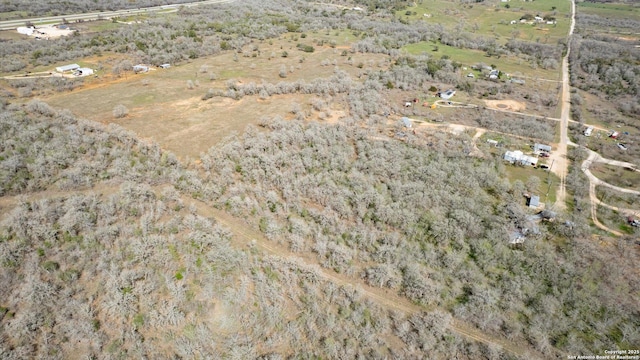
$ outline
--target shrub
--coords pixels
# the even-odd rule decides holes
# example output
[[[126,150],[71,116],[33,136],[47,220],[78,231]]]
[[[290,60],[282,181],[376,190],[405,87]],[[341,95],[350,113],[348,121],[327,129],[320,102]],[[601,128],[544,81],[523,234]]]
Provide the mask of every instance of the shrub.
[[[128,108],[121,104],[118,105],[113,108],[113,114],[114,118],[123,118],[127,116],[128,114]]]

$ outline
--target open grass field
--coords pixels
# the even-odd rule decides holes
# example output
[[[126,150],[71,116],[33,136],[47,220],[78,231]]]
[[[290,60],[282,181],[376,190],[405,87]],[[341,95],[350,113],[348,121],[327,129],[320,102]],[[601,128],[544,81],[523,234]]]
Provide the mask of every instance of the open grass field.
[[[519,180],[526,184],[529,179],[534,176],[539,178],[540,180],[538,188],[534,193],[540,196],[540,201],[551,204],[555,203],[557,186],[559,183],[559,178],[552,172],[547,171],[530,167],[514,166],[506,164],[505,169],[506,173],[511,183]],[[548,185],[550,181],[551,186]]]
[[[436,58],[440,58],[446,56],[469,67],[479,63],[483,63],[487,65],[495,65],[498,69],[515,77],[530,77],[554,80],[560,80],[560,72],[558,69],[554,70],[546,70],[539,67],[534,68],[528,63],[522,59],[514,56],[487,56],[486,52],[479,50],[457,48],[439,43],[435,44],[430,42],[421,42],[403,47],[407,52],[414,55],[425,54]],[[465,72],[465,76],[469,72],[474,72],[470,70]],[[475,72],[476,77],[480,74]]]
[[[605,3],[583,2],[577,2],[577,11],[587,14],[592,14],[615,19],[638,18],[640,17],[640,7],[638,4],[624,3]]]
[[[263,100],[256,96],[246,96],[239,100],[218,96],[203,102],[202,97],[209,88],[226,90],[228,80],[232,80],[246,84],[251,82],[262,83],[292,82],[303,79],[307,82],[332,76],[335,65],[322,66],[323,61],[335,62],[337,67],[349,73],[353,81],[358,81],[357,74],[362,70],[356,66],[360,63],[375,67],[386,58],[382,54],[353,54],[342,56],[340,46],[344,46],[344,40],[349,34],[326,34],[310,34],[307,38],[295,40],[289,35],[270,42],[255,43],[260,55],[236,56],[231,52],[200,59],[166,69],[152,70],[145,74],[134,74],[129,71],[118,79],[110,74],[110,66],[105,68],[98,78],[87,79],[87,86],[72,92],[56,94],[44,100],[53,106],[70,109],[75,115],[106,123],[117,123],[143,137],[153,139],[180,157],[193,159],[224,138],[235,133],[242,133],[248,124],[255,124],[264,114],[292,117],[291,111],[294,104],[300,105],[303,111],[310,112],[310,101],[315,95],[294,94],[273,96]],[[297,43],[312,44],[315,38],[328,37],[336,39],[336,49],[329,46],[315,46],[314,53],[306,53],[295,48]],[[129,116],[116,120],[112,113],[114,107],[121,104],[129,108]],[[334,103],[329,113],[335,116],[344,110],[339,103]],[[95,58],[77,62],[82,65],[88,63],[95,65],[104,60]],[[283,64],[288,70],[287,78],[280,78],[279,71]],[[196,85],[193,89],[188,89],[187,83],[190,79]],[[288,53],[288,57],[282,57],[283,50]],[[353,64],[346,63],[350,55]]]
[[[0,21],[25,18],[27,17],[27,12],[25,11],[10,11],[8,12],[0,12]]]
[[[495,0],[475,4],[463,5],[444,0],[424,0],[396,12],[396,17],[409,21],[422,21],[435,24],[441,24],[446,27],[461,26],[463,30],[485,35],[495,36],[500,42],[505,42],[514,36],[523,40],[534,41],[539,38],[541,42],[555,43],[560,39],[565,38],[569,27],[570,2],[566,0],[561,1],[553,0],[540,0],[529,2],[516,0],[505,3]],[[520,24],[510,25],[510,20],[518,20],[526,14],[543,16],[552,16],[556,18],[558,24],[552,25],[541,24],[537,25]]]

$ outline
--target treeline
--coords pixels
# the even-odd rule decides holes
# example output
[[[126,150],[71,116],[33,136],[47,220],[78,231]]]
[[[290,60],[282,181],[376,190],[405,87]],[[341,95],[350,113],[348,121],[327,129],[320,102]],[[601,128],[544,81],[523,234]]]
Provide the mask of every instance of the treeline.
[[[422,41],[439,41],[445,44],[463,48],[478,49],[496,54],[525,53],[536,66],[543,66],[553,60],[557,61],[562,47],[540,44],[532,45],[511,41],[505,46],[496,43],[495,39],[481,37],[460,31],[451,31],[441,26],[421,23],[405,24],[393,20],[393,12],[382,7],[376,17],[368,17],[357,11],[346,11],[333,7],[326,7],[310,2],[283,3],[272,1],[251,0],[225,4],[181,9],[176,15],[169,18],[156,14],[150,14],[143,24],[134,24],[113,30],[90,34],[82,34],[39,43],[31,40],[5,41],[0,49],[0,55],[4,60],[1,65],[0,71],[8,72],[23,70],[28,64],[45,65],[95,55],[107,51],[129,54],[137,62],[160,64],[168,62],[173,63],[213,54],[226,50],[242,51],[242,47],[254,40],[263,40],[276,38],[288,32],[304,32],[342,30],[348,29],[362,39],[352,45],[352,51],[390,54],[396,56],[400,54],[399,49],[405,45]]]
[[[195,0],[137,0],[134,2],[122,0],[116,0],[105,2],[101,2],[86,0],[62,1],[33,2],[22,0],[7,0],[0,3],[0,12],[26,12],[26,17],[47,16],[53,16],[100,11],[111,11],[123,9],[130,9],[191,2]],[[20,17],[25,17],[21,14]]]
[[[174,169],[180,169],[175,156],[161,151],[157,144],[148,145],[138,140],[135,135],[115,125],[106,126],[89,121],[79,120],[66,110],[58,111],[38,100],[33,100],[26,105],[26,113],[17,105],[8,105],[8,110],[3,111],[0,117],[0,138],[3,145],[0,149],[0,195],[4,195],[43,190],[53,186],[63,189],[74,189],[90,187],[98,180],[103,181],[116,177],[134,181],[138,180],[151,183],[168,181]]]
[[[201,161],[208,176],[200,183],[185,184],[186,188],[201,193],[232,213],[243,216],[271,240],[286,244],[293,252],[312,252],[322,265],[348,275],[361,277],[371,285],[389,288],[419,303],[444,307],[456,316],[477,325],[480,329],[510,338],[524,338],[540,351],[552,357],[556,347],[570,353],[591,353],[608,346],[627,347],[640,343],[640,334],[634,324],[638,322],[638,305],[629,289],[638,289],[639,282],[624,275],[633,269],[633,255],[613,267],[609,261],[628,253],[634,245],[621,243],[619,248],[604,251],[588,239],[589,229],[584,214],[578,212],[566,221],[534,225],[522,207],[524,191],[535,191],[540,182],[506,182],[500,161],[469,158],[469,137],[439,133],[422,140],[412,137],[406,143],[381,139],[376,131],[342,125],[328,126],[277,121],[264,123],[272,131],[262,132],[252,129],[203,155]],[[508,245],[511,234],[517,230],[529,233],[523,249],[517,250]]]

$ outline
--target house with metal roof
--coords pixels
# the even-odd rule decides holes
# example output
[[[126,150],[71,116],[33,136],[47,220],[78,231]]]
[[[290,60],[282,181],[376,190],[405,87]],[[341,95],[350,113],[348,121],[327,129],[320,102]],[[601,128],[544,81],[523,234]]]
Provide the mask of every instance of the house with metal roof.
[[[522,151],[508,151],[504,153],[503,159],[513,164],[529,165],[534,166],[537,164],[538,158],[526,155],[524,155]]]
[[[552,148],[551,146],[537,143],[535,143],[534,146],[534,153],[547,152],[551,152]]]
[[[527,201],[527,206],[531,208],[536,208],[540,206],[540,197],[537,195],[533,195],[529,197]]]

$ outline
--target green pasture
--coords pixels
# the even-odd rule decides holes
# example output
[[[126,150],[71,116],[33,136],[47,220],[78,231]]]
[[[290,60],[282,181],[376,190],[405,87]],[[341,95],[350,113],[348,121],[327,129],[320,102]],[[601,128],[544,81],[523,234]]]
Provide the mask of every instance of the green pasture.
[[[508,73],[517,76],[525,76],[555,80],[560,78],[560,66],[555,70],[545,70],[540,67],[534,68],[527,62],[521,58],[514,56],[488,56],[485,51],[469,49],[462,49],[438,43],[422,42],[404,46],[402,49],[413,55],[427,54],[432,57],[439,58],[446,56],[453,60],[461,63],[466,66],[470,67],[481,62],[487,65],[493,65],[504,73]]]
[[[640,6],[631,4],[621,3],[602,3],[582,2],[577,3],[577,11],[581,13],[590,14],[617,19],[640,18]]]
[[[516,0],[503,3],[496,0],[473,4],[455,4],[445,0],[423,0],[396,12],[396,17],[406,22],[422,21],[433,24],[439,24],[451,29],[462,30],[486,36],[494,36],[503,43],[514,36],[523,40],[555,43],[559,40],[565,38],[569,28],[570,20],[570,1],[545,0],[527,1]],[[519,19],[526,14],[534,16],[539,15],[543,17],[554,16],[558,23],[554,25],[540,24],[532,25],[518,23],[510,26],[510,21]]]

